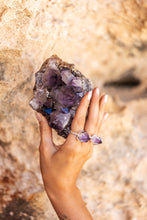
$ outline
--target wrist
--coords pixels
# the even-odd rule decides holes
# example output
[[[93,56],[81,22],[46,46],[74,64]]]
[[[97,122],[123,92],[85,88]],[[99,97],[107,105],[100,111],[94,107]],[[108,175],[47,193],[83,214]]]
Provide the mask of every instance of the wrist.
[[[64,199],[68,198],[67,199],[70,197],[71,199],[71,197],[76,195],[81,193],[80,192],[80,191],[77,186],[73,186],[68,188],[67,186],[66,188],[61,190],[61,189],[52,190],[50,189],[45,188],[47,189],[45,189],[50,200],[59,199]]]

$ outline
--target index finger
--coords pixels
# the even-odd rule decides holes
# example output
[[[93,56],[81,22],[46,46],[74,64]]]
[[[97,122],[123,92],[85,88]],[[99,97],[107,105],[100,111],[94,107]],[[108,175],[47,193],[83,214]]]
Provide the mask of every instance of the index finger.
[[[72,131],[77,133],[82,130],[84,130],[85,120],[86,122],[86,116],[90,101],[92,95],[92,91],[89,91],[82,99],[79,106],[77,110],[74,118],[71,125],[71,129]],[[74,135],[70,133],[69,136]]]

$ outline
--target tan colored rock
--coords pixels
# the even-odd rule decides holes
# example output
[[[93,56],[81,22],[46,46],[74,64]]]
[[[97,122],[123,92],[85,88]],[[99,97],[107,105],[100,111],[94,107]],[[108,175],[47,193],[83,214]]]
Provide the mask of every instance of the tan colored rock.
[[[40,67],[44,60],[52,55],[56,54],[67,62],[74,63],[79,70],[93,81],[94,85],[100,87],[102,93],[108,93],[110,97],[107,107],[110,117],[101,129],[100,135],[103,139],[103,145],[95,147],[93,156],[85,165],[79,177],[78,184],[82,192],[83,197],[95,220],[104,220],[108,219],[115,220],[146,220],[147,212],[146,206],[147,202],[146,176],[147,170],[146,158],[147,150],[147,138],[146,134],[147,126],[146,120],[147,116],[147,67],[146,63],[147,57],[147,4],[145,0],[104,0],[79,1],[71,0],[56,1],[38,0],[27,1],[19,0],[0,0],[0,147],[0,217],[6,206],[10,205],[12,210],[10,216],[20,213],[27,217],[30,212],[31,219],[50,219],[55,220],[57,218],[46,195],[43,191],[39,165],[38,149],[39,141],[39,132],[38,125],[33,112],[28,103],[32,96],[32,90],[34,83],[34,74]],[[18,205],[18,198],[23,198],[24,207],[29,207],[35,203],[35,216],[31,215],[32,211],[31,207],[29,213],[22,212]],[[57,143],[64,141],[54,133],[54,138]]]

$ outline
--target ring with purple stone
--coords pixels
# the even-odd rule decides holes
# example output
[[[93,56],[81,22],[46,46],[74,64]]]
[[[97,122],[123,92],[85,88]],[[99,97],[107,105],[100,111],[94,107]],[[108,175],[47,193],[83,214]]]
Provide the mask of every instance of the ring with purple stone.
[[[102,143],[102,139],[98,136],[96,135],[92,135],[94,136],[88,136],[90,137],[90,141],[91,141],[93,145],[101,144]]]
[[[79,140],[81,142],[87,143],[89,141],[93,142],[91,143],[95,145],[100,144],[102,143],[102,139],[99,137],[95,135],[91,136],[85,131],[83,130],[78,133],[74,132],[71,130],[70,132],[75,135],[76,135],[77,140]]]
[[[70,132],[75,135],[76,135],[77,140],[78,140],[85,143],[89,141],[90,139],[90,138],[87,132],[82,130],[83,131],[81,131],[78,133],[74,132],[71,130]]]

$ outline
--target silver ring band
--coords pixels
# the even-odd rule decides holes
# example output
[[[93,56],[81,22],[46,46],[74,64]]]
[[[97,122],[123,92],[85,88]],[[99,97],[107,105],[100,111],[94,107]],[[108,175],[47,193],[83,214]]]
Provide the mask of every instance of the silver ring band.
[[[78,135],[78,133],[74,132],[71,130],[70,131],[71,133],[75,135]]]

